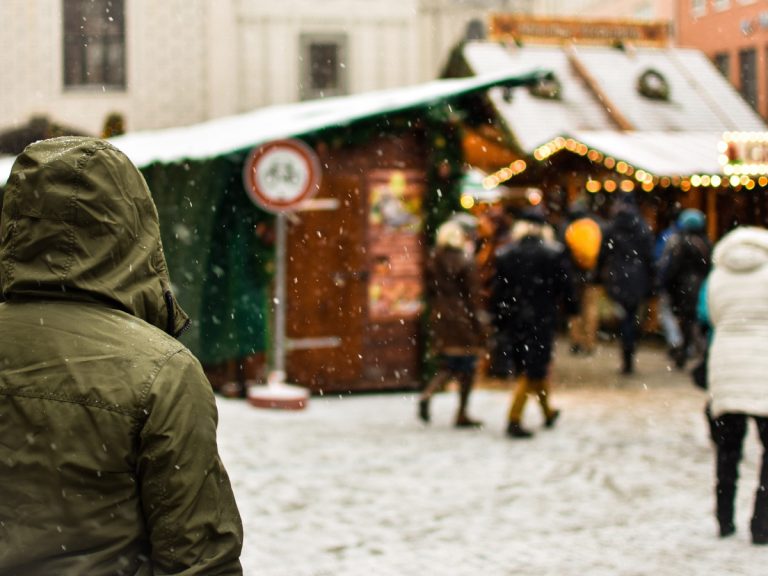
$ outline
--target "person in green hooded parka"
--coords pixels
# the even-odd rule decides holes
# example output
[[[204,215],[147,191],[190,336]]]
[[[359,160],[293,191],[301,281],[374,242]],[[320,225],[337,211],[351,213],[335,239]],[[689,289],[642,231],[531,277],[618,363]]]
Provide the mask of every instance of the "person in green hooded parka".
[[[0,283],[4,302],[0,306],[0,575],[240,575],[242,525],[228,477],[219,456],[216,441],[217,412],[212,390],[197,359],[176,339],[190,320],[174,300],[161,243],[157,211],[142,175],[125,155],[104,140],[66,137],[32,143],[15,161],[5,193],[0,224]]]

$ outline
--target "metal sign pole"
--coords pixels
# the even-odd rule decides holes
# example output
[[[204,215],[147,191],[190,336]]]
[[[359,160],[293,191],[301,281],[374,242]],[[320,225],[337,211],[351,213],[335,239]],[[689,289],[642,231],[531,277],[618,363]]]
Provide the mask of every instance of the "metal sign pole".
[[[269,377],[269,382],[283,382],[285,378],[285,356],[286,348],[285,344],[286,334],[285,324],[286,314],[285,306],[286,302],[286,215],[280,211],[276,216],[276,257],[274,307],[274,329],[273,370]]]

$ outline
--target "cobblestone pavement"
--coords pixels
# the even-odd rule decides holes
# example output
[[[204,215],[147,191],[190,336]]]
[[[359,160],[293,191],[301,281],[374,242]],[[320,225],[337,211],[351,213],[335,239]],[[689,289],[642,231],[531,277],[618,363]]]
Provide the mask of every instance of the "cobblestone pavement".
[[[738,531],[734,539],[718,540],[712,513],[713,457],[702,414],[706,394],[693,387],[685,374],[670,368],[662,350],[646,344],[641,351],[636,376],[620,378],[614,347],[605,343],[592,358],[572,357],[560,347],[554,370],[553,401],[564,413],[553,430],[541,429],[542,418],[533,401],[526,407],[525,422],[537,432],[532,440],[510,440],[503,433],[509,398],[508,382],[484,381],[471,400],[471,414],[486,421],[483,430],[456,430],[451,426],[457,398],[451,390],[434,398],[432,424],[426,428],[415,419],[415,394],[407,393],[313,397],[306,411],[290,412],[257,409],[242,401],[220,399],[220,450],[230,473],[247,532],[242,561],[247,575],[282,576],[527,576],[708,576],[765,574],[768,549],[749,544],[748,524],[757,476],[758,445],[753,429],[748,438],[738,503]]]

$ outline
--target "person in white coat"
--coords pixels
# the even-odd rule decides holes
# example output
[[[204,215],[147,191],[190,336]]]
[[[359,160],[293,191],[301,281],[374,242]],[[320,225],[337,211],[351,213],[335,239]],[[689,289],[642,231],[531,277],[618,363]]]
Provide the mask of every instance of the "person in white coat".
[[[734,504],[738,478],[738,469],[749,419],[754,419],[763,448],[762,464],[751,524],[752,541],[756,544],[768,544],[768,378],[768,244],[768,230],[754,227],[740,227],[725,235],[716,246],[713,255],[713,269],[708,279],[707,294],[709,314],[714,331],[708,362],[708,386],[711,398],[712,431],[717,455],[716,515],[722,538],[734,533]]]

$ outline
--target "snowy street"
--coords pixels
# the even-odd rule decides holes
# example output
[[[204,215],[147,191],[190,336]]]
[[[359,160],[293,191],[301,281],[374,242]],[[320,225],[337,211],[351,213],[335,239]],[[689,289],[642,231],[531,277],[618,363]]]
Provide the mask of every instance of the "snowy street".
[[[768,549],[750,544],[749,521],[756,481],[759,444],[752,423],[746,443],[737,508],[737,534],[728,540],[719,540],[713,513],[714,459],[703,414],[705,393],[693,387],[686,374],[669,369],[663,350],[646,344],[640,351],[637,375],[621,380],[614,346],[604,343],[593,358],[571,357],[561,346],[554,371],[553,404],[564,412],[554,429],[545,431],[537,404],[528,401],[524,423],[537,433],[531,440],[510,440],[503,435],[510,393],[496,382],[473,393],[470,412],[487,424],[482,430],[456,430],[451,426],[457,399],[451,390],[434,398],[432,424],[426,428],[416,418],[415,393],[313,397],[306,411],[290,412],[257,409],[240,400],[219,399],[221,452],[229,471],[245,526],[246,538],[242,560],[246,575],[281,576],[509,576],[668,576],[764,575]]]

